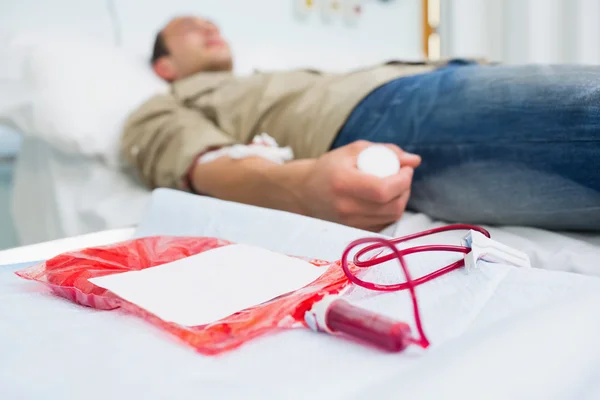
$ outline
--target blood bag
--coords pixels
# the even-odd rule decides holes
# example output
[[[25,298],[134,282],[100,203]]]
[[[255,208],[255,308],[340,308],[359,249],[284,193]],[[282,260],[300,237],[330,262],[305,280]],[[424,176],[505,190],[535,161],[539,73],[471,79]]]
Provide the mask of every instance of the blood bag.
[[[88,279],[114,274],[150,268],[224,246],[232,245],[230,241],[207,237],[178,237],[157,236],[137,239],[111,245],[65,253],[39,264],[17,272],[20,277],[44,283],[56,294],[80,305],[105,310],[118,308],[138,316],[172,334],[201,353],[215,355],[235,348],[257,337],[280,330],[307,326],[303,316],[315,302],[328,295],[338,294],[350,283],[339,262],[331,263],[323,260],[303,259],[318,267],[324,269],[324,273],[313,282],[297,290],[237,312],[225,318],[200,326],[186,326],[166,321],[134,304],[124,300],[113,293],[91,283]]]

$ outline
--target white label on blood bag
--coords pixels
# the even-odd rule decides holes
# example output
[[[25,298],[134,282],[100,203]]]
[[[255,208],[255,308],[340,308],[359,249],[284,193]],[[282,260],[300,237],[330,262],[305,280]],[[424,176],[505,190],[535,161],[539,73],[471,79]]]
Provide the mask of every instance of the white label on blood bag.
[[[134,271],[90,279],[92,283],[109,290],[124,299],[137,305],[164,320],[187,326],[195,326],[214,322],[244,309],[264,302],[307,285],[319,277],[325,270],[305,261],[252,246],[236,244],[211,250],[171,263],[138,271]]]

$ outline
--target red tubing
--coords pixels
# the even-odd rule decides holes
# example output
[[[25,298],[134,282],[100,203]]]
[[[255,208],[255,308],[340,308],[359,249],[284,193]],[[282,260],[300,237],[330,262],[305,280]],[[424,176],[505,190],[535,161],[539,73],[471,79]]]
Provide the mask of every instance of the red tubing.
[[[335,299],[326,311],[326,322],[327,326],[331,331],[345,334],[371,344],[389,352],[401,352],[412,342],[410,326],[404,322],[400,322],[384,316],[352,305],[348,302],[342,299]]]
[[[442,232],[458,230],[475,230],[490,238],[489,232],[481,227],[465,224],[456,224],[432,229],[425,231],[390,240],[376,237],[359,239],[352,242],[344,251],[341,261],[342,269],[350,281],[359,286],[376,291],[388,291],[409,290],[413,306],[414,319],[420,338],[410,338],[410,329],[408,325],[356,307],[340,300],[335,300],[328,309],[326,319],[328,327],[333,331],[344,332],[354,337],[360,338],[380,347],[393,351],[402,351],[410,342],[425,348],[429,346],[429,342],[424,332],[415,291],[416,286],[434,279],[464,266],[464,258],[420,278],[413,280],[407,268],[404,256],[415,253],[431,251],[442,251],[462,253],[469,253],[471,249],[463,246],[437,245],[418,246],[402,250],[397,249],[396,244]],[[366,268],[392,260],[397,259],[406,279],[405,283],[383,285],[364,281],[351,273],[348,264],[348,256],[355,247],[370,244],[357,252],[353,261],[356,266]],[[361,260],[360,257],[371,251],[387,248],[393,253],[382,256],[376,256],[367,260]]]

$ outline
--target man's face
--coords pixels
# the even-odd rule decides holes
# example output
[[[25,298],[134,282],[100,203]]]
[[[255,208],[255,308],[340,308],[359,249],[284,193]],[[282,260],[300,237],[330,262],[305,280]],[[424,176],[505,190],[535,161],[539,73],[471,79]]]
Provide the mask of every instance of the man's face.
[[[168,65],[154,67],[158,74],[169,81],[180,79],[204,71],[230,71],[232,67],[232,57],[230,47],[221,35],[218,27],[210,21],[199,17],[181,17],[171,20],[162,31],[163,40],[169,52],[167,57]],[[165,71],[159,71],[162,66]]]

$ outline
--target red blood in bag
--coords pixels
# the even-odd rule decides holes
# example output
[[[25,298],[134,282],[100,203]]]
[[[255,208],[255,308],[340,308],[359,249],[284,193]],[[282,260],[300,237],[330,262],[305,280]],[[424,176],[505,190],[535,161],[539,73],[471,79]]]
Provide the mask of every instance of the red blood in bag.
[[[208,355],[214,355],[234,349],[260,336],[286,329],[305,326],[303,314],[316,301],[326,295],[337,294],[350,284],[339,262],[333,263],[320,260],[305,260],[316,266],[324,268],[325,272],[316,280],[303,288],[241,311],[213,323],[201,326],[184,326],[163,320],[132,303],[127,302],[110,292],[91,283],[90,278],[143,269],[171,262],[232,243],[222,239],[202,237],[148,237],[106,246],[81,250],[60,255],[40,264],[17,272],[20,277],[40,282],[50,287],[55,293],[76,303],[94,308],[107,310],[119,307],[126,311],[138,316],[172,334],[201,353]],[[351,271],[356,272],[356,268],[350,264]]]

